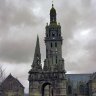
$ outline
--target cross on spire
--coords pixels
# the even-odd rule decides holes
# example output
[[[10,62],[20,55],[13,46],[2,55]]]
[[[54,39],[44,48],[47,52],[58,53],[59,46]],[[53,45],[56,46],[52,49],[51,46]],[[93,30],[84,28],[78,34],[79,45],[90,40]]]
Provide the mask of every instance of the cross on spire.
[[[53,0],[52,1],[52,7],[54,7]]]

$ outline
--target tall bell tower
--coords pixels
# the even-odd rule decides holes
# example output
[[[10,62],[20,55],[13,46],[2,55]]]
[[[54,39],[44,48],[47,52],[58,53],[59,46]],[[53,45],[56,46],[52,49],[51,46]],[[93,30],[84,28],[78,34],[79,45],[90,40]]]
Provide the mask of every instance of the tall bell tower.
[[[64,59],[62,57],[62,47],[63,41],[61,33],[61,28],[60,24],[57,24],[56,13],[56,11],[53,4],[52,3],[52,7],[50,11],[50,24],[47,24],[46,27],[45,46],[46,44],[46,59],[44,61],[44,66],[42,69],[41,64],[41,57],[39,41],[39,37],[37,37],[37,41],[35,50],[34,59],[33,61],[31,70],[29,72],[29,79],[28,77],[29,83],[29,96],[67,96],[66,91],[66,80],[64,64]]]
[[[62,57],[62,46],[63,40],[61,34],[61,27],[59,22],[57,25],[56,15],[56,11],[53,4],[52,3],[52,7],[50,11],[50,22],[49,26],[47,22],[46,29],[46,35],[45,39],[46,49],[46,58],[44,64],[44,71],[65,71],[64,64],[64,59]]]

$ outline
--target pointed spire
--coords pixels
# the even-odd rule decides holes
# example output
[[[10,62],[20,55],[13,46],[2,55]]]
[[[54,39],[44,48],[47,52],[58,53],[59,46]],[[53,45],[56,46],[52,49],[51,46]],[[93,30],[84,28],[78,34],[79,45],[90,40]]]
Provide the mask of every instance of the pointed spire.
[[[35,56],[39,55],[40,57],[41,58],[40,54],[41,56],[40,50],[39,37],[37,34],[37,39],[35,51],[35,55],[34,53]]]
[[[37,35],[36,47],[35,48],[34,58],[32,66],[33,69],[37,70],[42,68],[41,65],[41,58],[40,47],[39,40],[39,36]]]

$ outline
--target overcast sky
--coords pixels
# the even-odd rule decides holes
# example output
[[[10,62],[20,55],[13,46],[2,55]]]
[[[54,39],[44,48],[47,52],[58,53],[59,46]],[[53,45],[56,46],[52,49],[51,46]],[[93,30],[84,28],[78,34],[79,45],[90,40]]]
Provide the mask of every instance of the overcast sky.
[[[25,91],[28,92],[28,71],[30,70],[33,59],[33,58],[35,47],[37,33],[39,35],[42,58],[42,65],[45,58],[45,43],[44,45],[45,29],[46,23],[49,22],[49,14],[52,4],[52,0],[0,0],[0,64],[4,66],[2,67],[7,70],[5,70],[6,76],[10,73],[12,73],[12,75],[20,80],[22,84],[26,87]],[[62,30],[62,35],[64,40],[62,48],[63,52],[63,56],[65,60],[65,66],[67,73],[92,73],[96,71],[96,0],[54,0],[54,6],[57,11],[57,21],[60,22]]]

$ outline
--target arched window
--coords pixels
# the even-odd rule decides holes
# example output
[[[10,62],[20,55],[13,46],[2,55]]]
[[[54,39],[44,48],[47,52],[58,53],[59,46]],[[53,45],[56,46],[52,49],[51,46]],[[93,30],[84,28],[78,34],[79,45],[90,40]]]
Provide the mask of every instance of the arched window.
[[[56,65],[57,63],[57,55],[56,57]]]
[[[56,36],[54,35],[56,34],[52,33],[52,37]]]
[[[55,47],[57,47],[57,42],[55,42]]]
[[[50,29],[49,31],[49,38],[50,36]]]
[[[72,94],[72,88],[69,84],[68,89],[68,94]]]
[[[52,41],[51,43],[51,49],[53,46]]]

